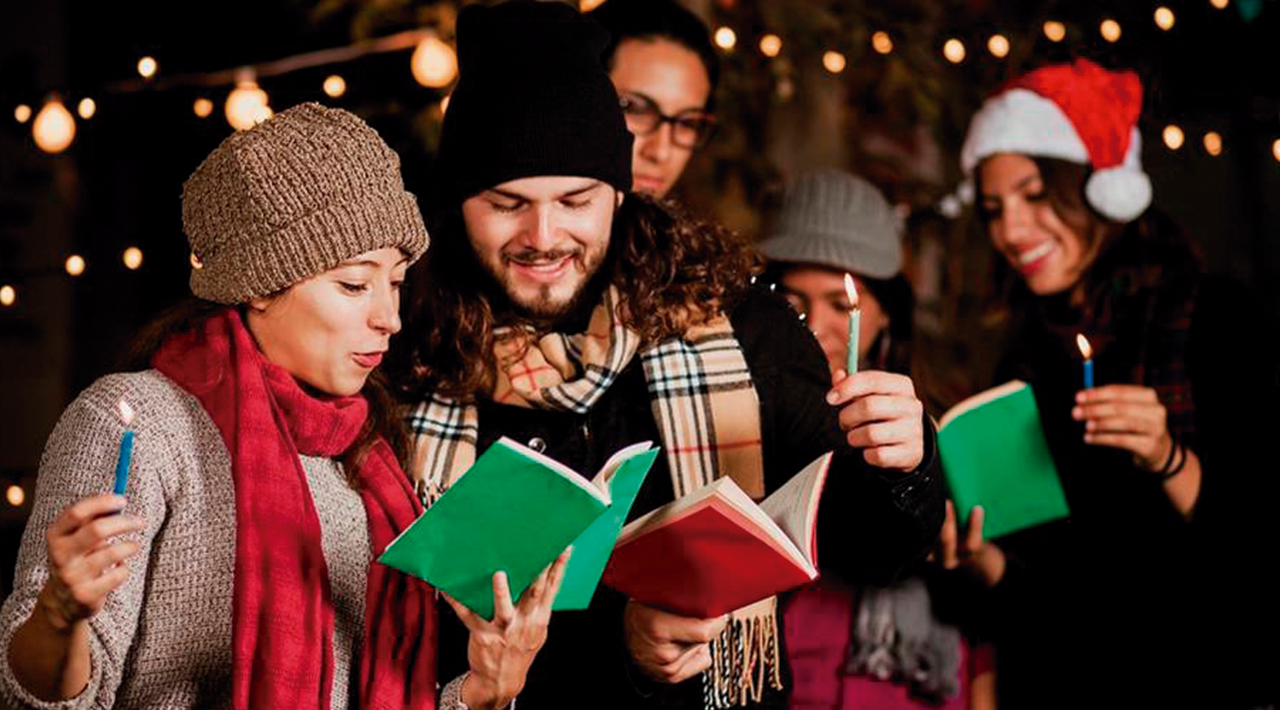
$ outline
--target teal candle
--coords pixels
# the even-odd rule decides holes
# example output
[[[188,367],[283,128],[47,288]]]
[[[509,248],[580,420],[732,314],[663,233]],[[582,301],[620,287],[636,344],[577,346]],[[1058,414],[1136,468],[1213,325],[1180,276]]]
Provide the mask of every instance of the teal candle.
[[[848,330],[846,364],[846,375],[853,375],[858,371],[859,353],[860,319],[860,313],[858,297],[854,282],[850,274],[846,273],[844,279],[845,290],[851,309],[848,325]]]
[[[134,440],[134,434],[133,430],[127,430],[121,439],[115,473],[114,494],[119,495],[124,495],[126,490],[128,475]]]
[[[1077,334],[1077,345],[1084,359],[1083,368],[1083,389],[1092,389],[1094,386],[1094,367],[1092,357],[1092,347],[1088,340],[1081,334]]]

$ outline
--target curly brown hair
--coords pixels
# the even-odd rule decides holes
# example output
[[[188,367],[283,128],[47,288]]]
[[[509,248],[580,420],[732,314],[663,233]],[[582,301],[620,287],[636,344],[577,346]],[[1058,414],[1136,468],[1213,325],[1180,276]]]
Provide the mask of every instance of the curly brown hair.
[[[614,286],[619,293],[618,314],[624,323],[639,334],[643,346],[683,332],[706,315],[731,308],[762,269],[762,260],[747,240],[712,222],[692,218],[672,202],[630,192],[614,216],[608,253],[595,279]],[[409,271],[409,297],[405,299],[403,340],[408,342],[392,349],[393,359],[388,363],[401,396],[413,401],[432,393],[469,399],[491,387],[492,370],[490,366],[495,327],[522,324],[508,306],[505,294],[480,264],[471,245],[458,206],[434,222],[432,247],[422,261]],[[544,331],[545,324],[525,323]]]

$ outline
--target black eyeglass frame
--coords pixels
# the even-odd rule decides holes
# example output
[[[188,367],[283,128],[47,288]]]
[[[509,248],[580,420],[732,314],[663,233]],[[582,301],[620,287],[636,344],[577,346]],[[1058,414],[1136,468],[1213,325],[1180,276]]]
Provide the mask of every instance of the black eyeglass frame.
[[[668,123],[672,125],[671,139],[673,144],[681,148],[696,149],[704,147],[713,136],[716,128],[716,118],[714,114],[698,109],[689,109],[673,115],[663,113],[652,98],[638,93],[628,92],[619,95],[619,104],[627,118],[628,128],[641,137],[651,135],[660,130],[663,125]],[[694,138],[691,142],[681,139],[681,129],[694,131]],[[632,127],[632,116],[650,124],[636,129]],[[693,117],[701,127],[689,127],[687,123],[681,123]]]

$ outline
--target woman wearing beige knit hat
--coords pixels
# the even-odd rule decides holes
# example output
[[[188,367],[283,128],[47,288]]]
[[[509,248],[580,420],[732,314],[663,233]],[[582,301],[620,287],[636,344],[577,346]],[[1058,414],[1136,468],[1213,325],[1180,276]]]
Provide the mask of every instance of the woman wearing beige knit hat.
[[[0,703],[22,707],[216,707],[257,708],[436,707],[435,590],[372,559],[423,510],[400,465],[406,440],[375,371],[399,326],[399,288],[406,270],[426,249],[429,240],[414,197],[403,189],[398,158],[368,125],[345,111],[305,103],[226,140],[191,174],[183,193],[184,229],[192,249],[190,286],[196,298],[163,317],[140,338],[136,371],[106,376],[93,384],[66,410],[47,444],[32,513],[19,554],[14,591],[0,611]],[[446,706],[501,707],[513,697],[541,643],[564,565],[563,556],[515,603],[501,575],[494,576],[496,619],[472,624],[471,673],[445,683]]]

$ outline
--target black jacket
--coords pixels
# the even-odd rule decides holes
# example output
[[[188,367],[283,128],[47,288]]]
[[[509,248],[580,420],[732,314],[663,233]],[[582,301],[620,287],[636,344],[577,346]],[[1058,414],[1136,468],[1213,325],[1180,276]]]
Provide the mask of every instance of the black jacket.
[[[904,567],[923,556],[936,537],[942,518],[941,487],[934,468],[934,431],[926,420],[926,462],[917,473],[904,474],[870,467],[845,441],[836,419],[837,411],[824,401],[831,382],[821,350],[784,301],[763,290],[754,290],[729,314],[736,336],[741,344],[759,397],[767,493],[774,490],[818,456],[833,449],[837,451],[819,513],[820,563],[848,579],[872,582],[890,581]],[[665,686],[647,679],[629,660],[622,638],[623,596],[601,585],[589,610],[554,614],[547,641],[534,663],[519,701],[519,708],[702,708],[701,678],[696,677],[677,686]],[[480,452],[502,435],[527,443],[537,438],[545,442],[545,453],[578,471],[595,472],[618,448],[641,441],[661,442],[642,368],[637,356],[588,414],[581,415],[483,403],[480,407]],[[441,613],[439,655],[443,680],[466,671],[466,631],[452,613]],[[659,455],[629,515],[632,519],[673,500],[673,489],[665,459]],[[785,707],[785,693],[770,693],[761,707]]]

